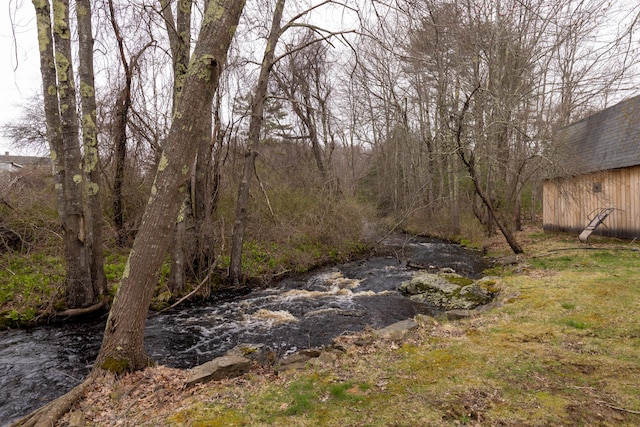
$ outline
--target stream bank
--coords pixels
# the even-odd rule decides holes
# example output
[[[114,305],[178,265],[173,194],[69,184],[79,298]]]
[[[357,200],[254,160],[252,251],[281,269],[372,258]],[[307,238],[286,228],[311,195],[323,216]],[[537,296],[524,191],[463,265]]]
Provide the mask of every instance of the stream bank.
[[[245,295],[214,299],[206,305],[180,308],[150,317],[147,323],[145,338],[148,353],[157,363],[174,368],[189,368],[220,356],[239,343],[265,344],[275,351],[279,358],[302,349],[328,345],[338,335],[357,333],[368,327],[378,329],[419,314],[438,314],[438,308],[406,298],[396,288],[414,276],[416,264],[433,271],[447,267],[466,277],[479,278],[490,263],[479,254],[450,243],[424,238],[409,238],[398,235],[385,240],[386,254],[317,270],[298,277],[285,279],[268,288],[253,291]],[[68,390],[80,382],[90,370],[101,343],[104,318],[93,322],[40,327],[29,330],[0,332],[0,410],[0,419],[10,421],[24,415]]]

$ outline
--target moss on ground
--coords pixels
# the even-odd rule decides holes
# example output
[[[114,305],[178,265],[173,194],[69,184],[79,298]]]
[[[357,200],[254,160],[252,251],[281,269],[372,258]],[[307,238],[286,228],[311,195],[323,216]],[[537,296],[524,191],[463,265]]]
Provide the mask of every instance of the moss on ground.
[[[133,425],[200,426],[373,426],[532,425],[640,426],[640,269],[640,246],[626,242],[594,238],[589,245],[580,245],[575,237],[535,233],[518,235],[526,253],[515,266],[503,267],[498,282],[500,307],[460,321],[451,322],[441,319],[425,322],[403,342],[366,339],[367,345],[356,345],[357,339],[345,342],[335,364],[312,365],[301,371],[253,372],[242,377],[203,384],[190,389],[181,388],[183,372],[160,367],[124,376],[117,381],[128,384],[125,395],[116,400],[109,398],[110,387],[99,387],[92,399],[79,405],[94,426],[113,425],[124,420]],[[492,254],[507,256],[504,244],[495,243],[487,247]]]
[[[637,279],[640,275],[640,252],[625,243],[602,241],[585,247],[573,242],[565,243],[551,236],[538,234],[528,241],[528,257],[500,280],[502,307],[463,321],[424,326],[403,345],[381,340],[365,347],[349,346],[336,367],[311,367],[304,371],[253,377],[248,386],[210,384],[181,409],[176,410],[166,421],[171,425],[333,426],[350,425],[628,425],[640,425],[640,292]]]

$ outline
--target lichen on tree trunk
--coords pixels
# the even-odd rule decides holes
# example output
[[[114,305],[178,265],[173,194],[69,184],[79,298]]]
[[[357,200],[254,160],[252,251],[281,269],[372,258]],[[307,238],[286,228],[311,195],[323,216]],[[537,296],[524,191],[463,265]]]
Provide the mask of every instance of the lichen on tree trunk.
[[[87,181],[84,190],[86,201],[86,211],[87,249],[90,260],[89,267],[95,297],[105,294],[107,290],[107,280],[104,268],[102,225],[101,177],[99,167],[99,158],[95,93],[94,84],[93,49],[92,23],[91,16],[91,0],[77,0],[76,7],[79,43],[79,60],[80,96],[82,108],[82,132],[84,153],[83,170]]]
[[[220,71],[244,5],[244,1],[230,0],[216,0],[209,3],[187,73],[169,134],[165,144],[145,211],[105,327],[105,333],[102,346],[95,367],[108,366],[107,360],[127,361],[126,370],[131,371],[144,368],[150,364],[143,345],[145,323],[149,305],[157,282],[158,274],[173,235],[177,218],[196,153],[197,139],[191,134],[198,122],[198,116],[206,105],[210,105],[219,80]]]
[[[92,304],[95,296],[92,284],[85,238],[85,220],[83,208],[83,187],[84,179],[81,167],[81,157],[79,141],[79,128],[76,106],[71,51],[71,33],[69,25],[69,0],[54,0],[53,5],[53,23],[51,19],[51,8],[48,0],[33,0],[38,24],[38,36],[40,52],[40,63],[47,127],[47,138],[49,142],[58,198],[59,215],[63,226],[63,235],[66,273],[65,299],[68,308],[86,307]]]

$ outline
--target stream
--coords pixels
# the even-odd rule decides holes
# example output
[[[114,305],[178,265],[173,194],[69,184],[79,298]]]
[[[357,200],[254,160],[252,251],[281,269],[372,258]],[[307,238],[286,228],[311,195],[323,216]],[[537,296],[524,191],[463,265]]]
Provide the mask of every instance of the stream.
[[[160,364],[177,368],[190,368],[219,356],[240,343],[266,344],[281,357],[301,349],[328,345],[338,335],[360,332],[368,326],[378,329],[419,314],[438,314],[437,308],[414,302],[401,295],[396,289],[400,283],[411,278],[417,267],[435,271],[447,267],[466,277],[479,278],[490,263],[478,253],[463,249],[458,245],[427,238],[406,238],[402,235],[394,235],[384,241],[387,254],[316,270],[300,277],[285,279],[266,289],[256,290],[241,296],[215,296],[204,305],[178,308],[149,318],[145,329],[145,344],[150,357]],[[83,380],[90,370],[100,347],[105,318],[86,322],[44,326],[27,330],[0,331],[0,426],[5,426],[71,389]]]

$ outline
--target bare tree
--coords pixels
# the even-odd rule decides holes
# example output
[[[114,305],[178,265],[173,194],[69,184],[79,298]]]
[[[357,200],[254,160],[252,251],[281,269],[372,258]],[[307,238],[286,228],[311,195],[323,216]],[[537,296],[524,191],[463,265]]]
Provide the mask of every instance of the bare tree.
[[[324,179],[327,179],[328,170],[323,147],[328,146],[327,141],[328,137],[327,102],[330,90],[327,86],[323,87],[322,79],[326,74],[324,69],[326,62],[327,46],[317,40],[313,30],[307,29],[297,48],[291,48],[292,53],[286,57],[286,65],[281,65],[275,74],[278,89],[289,103],[293,111],[302,124],[303,133],[309,140],[316,165],[318,170]],[[316,118],[320,116],[320,125]],[[300,46],[307,46],[303,49],[299,49]],[[325,137],[325,141],[320,140]]]
[[[140,57],[144,54],[145,50],[155,43],[153,39],[148,42],[128,59],[127,57],[124,39],[117,18],[113,0],[108,0],[109,20],[116,40],[118,52],[124,75],[124,83],[117,98],[115,108],[115,120],[113,125],[114,145],[114,159],[113,198],[112,206],[114,222],[117,233],[117,244],[124,247],[128,241],[128,234],[125,224],[125,213],[123,191],[128,142],[127,131],[130,111],[132,104],[132,85]]]
[[[143,343],[146,316],[161,264],[169,244],[195,157],[197,144],[191,130],[198,122],[201,111],[211,104],[218,82],[221,67],[244,5],[243,1],[212,0],[206,10],[200,32],[186,76],[169,135],[163,149],[150,197],[111,311],[107,323],[103,343],[96,362],[96,368],[114,371],[127,371],[141,369],[150,364]]]
[[[465,166],[474,185],[475,191],[485,205],[492,220],[496,223],[512,250],[516,254],[520,254],[524,252],[521,247],[517,242],[512,232],[506,225],[504,220],[497,215],[497,211],[490,197],[485,193],[478,176],[473,156],[469,156],[467,153],[468,150],[463,143],[463,133],[465,118],[467,112],[471,101],[478,88],[476,88],[466,98],[459,116],[456,134],[457,153]]]
[[[65,295],[67,307],[85,307],[94,303],[95,295],[90,272],[89,257],[85,243],[86,237],[84,226],[85,218],[83,210],[83,176],[79,137],[79,128],[77,115],[71,51],[71,32],[69,24],[69,0],[58,1],[53,11],[53,25],[51,19],[51,8],[48,0],[34,1],[38,25],[38,35],[47,131],[56,182],[58,188],[59,210],[63,225],[64,235],[65,257],[67,268]]]
[[[242,249],[246,225],[249,200],[249,192],[252,178],[255,173],[255,160],[257,156],[261,133],[263,128],[265,104],[269,83],[269,78],[276,63],[282,62],[285,58],[290,62],[295,62],[301,50],[308,49],[317,53],[304,60],[311,62],[321,59],[323,47],[315,47],[325,40],[340,33],[338,32],[328,32],[317,27],[299,23],[300,19],[314,10],[331,3],[333,0],[326,0],[298,13],[282,27],[280,23],[285,5],[285,0],[277,0],[275,5],[273,19],[262,60],[259,78],[250,104],[250,120],[247,147],[244,158],[242,178],[239,187],[233,228],[229,275],[230,282],[235,285],[240,284],[242,269]],[[310,82],[306,82],[303,91],[304,101],[290,99],[294,111],[303,122],[312,146],[318,169],[324,177],[327,172],[321,149],[320,135],[313,110],[311,95]],[[280,56],[275,56],[276,45],[283,33],[292,28],[301,26],[305,28],[309,36],[305,37],[302,43],[295,46],[288,46]],[[327,99],[320,99],[320,104],[324,105],[323,112],[328,115],[328,107],[323,103]],[[329,133],[326,122],[323,122],[325,135]],[[279,88],[286,88],[287,84],[282,83]],[[294,75],[296,69],[287,70]],[[284,78],[280,76],[275,80],[280,81]],[[316,78],[315,82],[320,86],[320,81]]]
[[[246,226],[250,183],[254,174],[255,160],[262,126],[265,100],[267,95],[269,76],[273,66],[277,42],[282,34],[281,21],[286,0],[277,0],[274,11],[270,31],[263,56],[260,73],[251,104],[251,115],[248,139],[242,176],[238,191],[238,198],[236,204],[236,213],[234,221],[229,276],[230,281],[235,285],[240,284],[242,264],[242,247],[244,239],[244,231]]]
[[[82,107],[82,132],[84,152],[83,167],[86,180],[85,190],[86,204],[86,238],[90,259],[90,272],[95,296],[101,296],[107,292],[107,281],[104,269],[102,221],[102,190],[98,139],[94,75],[93,52],[94,45],[92,29],[92,13],[90,0],[76,0],[76,10],[79,40],[78,44],[80,89],[80,96]]]
[[[17,119],[4,123],[1,128],[2,135],[10,141],[13,147],[21,148],[25,148],[32,152],[42,154],[48,151],[49,147],[47,137],[47,128],[43,105],[43,97],[39,94],[24,102],[20,107],[20,112]]]

